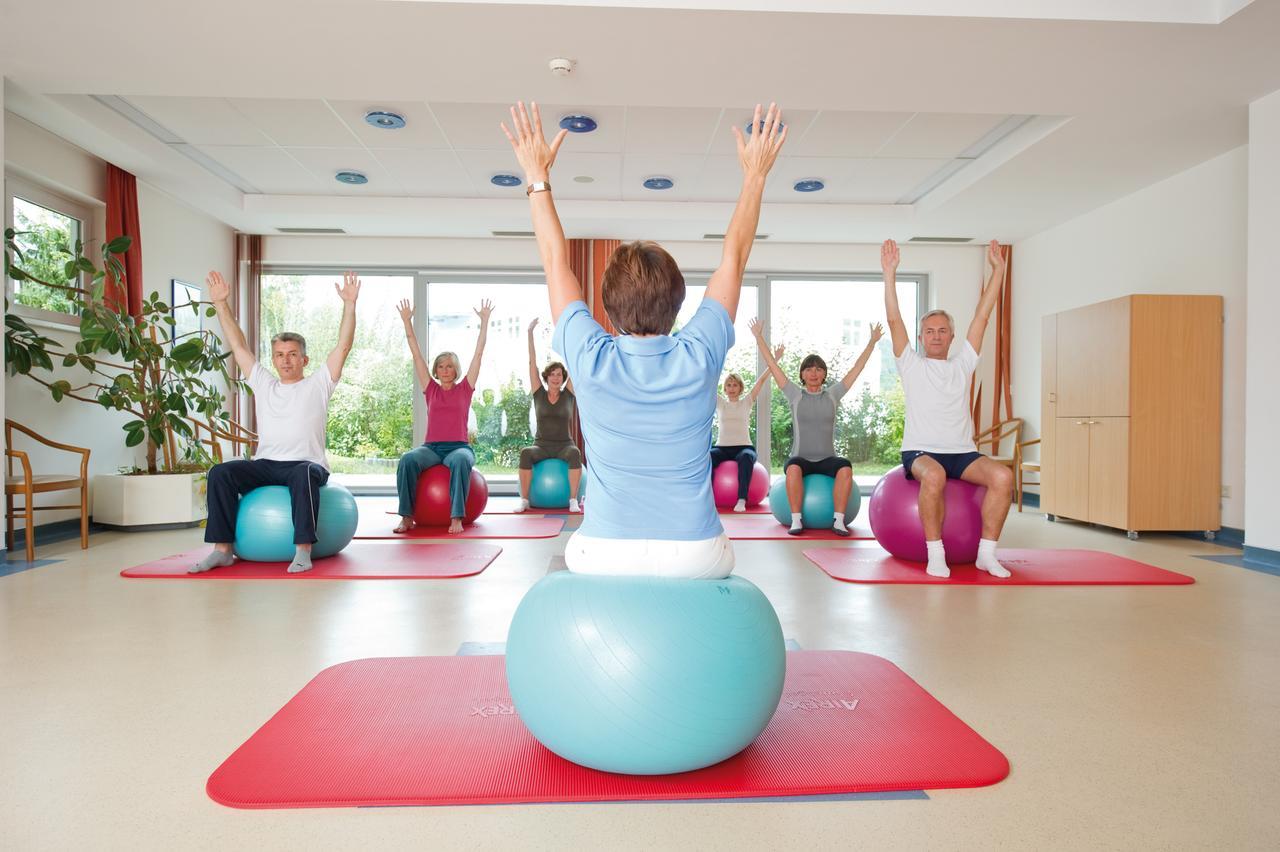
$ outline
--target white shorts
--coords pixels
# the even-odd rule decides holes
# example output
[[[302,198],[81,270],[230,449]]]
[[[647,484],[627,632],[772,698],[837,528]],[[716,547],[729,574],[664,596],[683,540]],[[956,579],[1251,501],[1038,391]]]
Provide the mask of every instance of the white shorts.
[[[616,539],[587,536],[575,531],[567,543],[565,557],[568,570],[577,573],[607,575],[642,575],[698,579],[723,579],[731,574],[735,564],[734,550],[726,534],[703,540]]]

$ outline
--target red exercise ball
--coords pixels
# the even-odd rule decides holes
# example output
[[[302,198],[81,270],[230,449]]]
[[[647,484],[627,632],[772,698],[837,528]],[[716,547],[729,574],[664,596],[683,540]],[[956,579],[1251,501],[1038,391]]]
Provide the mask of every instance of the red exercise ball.
[[[448,526],[451,520],[450,481],[450,469],[442,464],[429,467],[419,476],[414,506],[414,521],[421,526]],[[488,485],[483,475],[473,468],[470,473],[470,483],[465,504],[464,523],[471,524],[483,511],[488,501]]]
[[[919,482],[906,478],[903,468],[898,466],[884,475],[875,487],[870,500],[869,519],[873,534],[881,546],[893,555],[906,560],[924,563],[928,559],[923,526],[919,513]],[[976,557],[982,526],[981,508],[987,488],[956,479],[947,479],[944,489],[945,514],[942,529],[942,537],[948,562],[952,564],[972,563]]]
[[[716,506],[720,508],[730,508],[737,504],[738,496],[738,461],[722,461],[713,469],[713,494]],[[769,473],[762,463],[755,462],[745,504],[751,508],[761,503],[769,491],[770,481]]]

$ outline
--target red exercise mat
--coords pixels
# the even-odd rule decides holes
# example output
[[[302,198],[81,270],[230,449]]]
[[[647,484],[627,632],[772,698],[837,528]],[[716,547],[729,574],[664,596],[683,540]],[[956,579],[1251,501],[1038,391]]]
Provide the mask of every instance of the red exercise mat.
[[[465,525],[462,533],[449,534],[446,527],[416,527],[407,533],[396,534],[393,530],[399,522],[399,516],[393,513],[363,512],[361,516],[354,538],[358,540],[381,539],[443,539],[447,540],[470,539],[516,539],[553,538],[563,530],[564,517],[547,517],[540,515],[481,515],[475,522]]]
[[[808,541],[841,541],[873,539],[872,533],[859,516],[850,528],[851,537],[840,537],[830,530],[820,530],[808,529],[798,536],[791,536],[788,532],[788,527],[778,523],[771,513],[749,515],[745,514],[732,514],[726,515],[722,513],[720,517],[721,522],[729,538],[733,540],[783,540],[803,542]]]
[[[925,564],[899,559],[875,545],[805,550],[803,555],[833,578],[849,582],[893,584],[1010,585],[1178,585],[1195,583],[1192,577],[1108,553],[1086,550],[1060,549],[999,549],[996,557],[1013,573],[1009,579],[998,579],[969,565],[951,565],[951,578],[937,578],[925,574]]]
[[[567,507],[559,508],[551,508],[532,506],[524,513],[516,512],[520,502],[518,497],[503,496],[498,498],[491,495],[483,510],[483,514],[503,515],[510,514],[543,515],[547,514],[556,515],[579,515],[583,512],[570,512]]]
[[[502,552],[499,546],[468,542],[404,545],[393,542],[369,541],[352,541],[344,550],[333,556],[315,560],[311,571],[294,574],[287,573],[288,562],[254,562],[239,560],[232,565],[197,574],[188,573],[189,568],[210,551],[208,546],[121,571],[121,576],[132,578],[219,580],[277,579],[304,580],[451,578],[470,576],[481,572]]]
[[[734,512],[732,507],[717,507],[717,510],[720,515],[737,516],[746,515],[771,514],[771,510],[768,504],[767,500],[759,504],[747,507],[744,512]]]
[[[983,786],[1001,781],[1010,770],[1006,758],[892,663],[874,655],[843,651],[795,651],[787,653],[787,674],[781,707],[757,741],[737,756],[710,768],[669,776],[626,776],[586,769],[557,757],[535,741],[513,711],[505,680],[503,656],[379,658],[352,661],[324,669],[211,775],[206,791],[217,803],[240,808],[268,808],[743,798]]]

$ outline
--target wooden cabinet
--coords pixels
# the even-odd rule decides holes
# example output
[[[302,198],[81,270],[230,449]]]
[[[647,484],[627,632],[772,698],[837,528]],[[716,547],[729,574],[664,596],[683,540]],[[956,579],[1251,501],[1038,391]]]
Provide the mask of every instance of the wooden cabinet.
[[[1217,296],[1161,296],[1134,295],[1044,317],[1042,343],[1041,457],[1042,469],[1041,505],[1045,513],[1137,532],[1144,530],[1217,530],[1220,526],[1222,333],[1222,298]]]

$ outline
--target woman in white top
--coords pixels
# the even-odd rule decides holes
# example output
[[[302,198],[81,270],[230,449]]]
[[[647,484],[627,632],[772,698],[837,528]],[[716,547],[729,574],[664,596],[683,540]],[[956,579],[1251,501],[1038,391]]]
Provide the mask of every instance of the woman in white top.
[[[738,499],[732,511],[741,513],[746,511],[746,500],[754,466],[757,461],[757,454],[750,437],[750,417],[753,406],[768,377],[768,373],[764,371],[758,378],[749,394],[743,397],[744,383],[736,373],[729,373],[723,384],[724,395],[717,396],[716,411],[719,423],[718,443],[709,451],[713,471],[723,461],[736,461],[738,468]],[[785,348],[781,345],[775,348],[775,358],[781,358]]]

